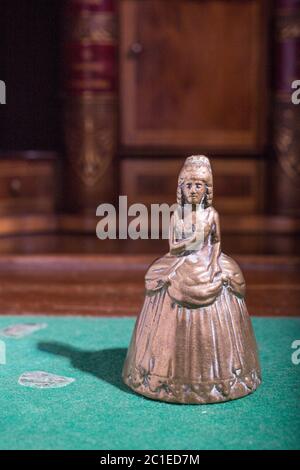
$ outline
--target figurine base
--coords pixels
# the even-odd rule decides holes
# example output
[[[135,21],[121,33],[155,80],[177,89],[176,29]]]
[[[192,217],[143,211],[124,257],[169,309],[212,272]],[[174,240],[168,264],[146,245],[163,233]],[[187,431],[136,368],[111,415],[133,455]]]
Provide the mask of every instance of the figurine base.
[[[177,381],[172,381],[168,378],[148,376],[146,384],[142,372],[137,371],[133,380],[131,375],[127,377],[123,377],[124,383],[135,392],[151,399],[173,403],[186,404],[205,404],[223,402],[244,397],[254,392],[261,383],[261,378],[259,377],[260,371],[255,370],[247,375],[217,382],[218,383],[196,383],[188,384]],[[149,383],[159,383],[156,388],[152,389]]]

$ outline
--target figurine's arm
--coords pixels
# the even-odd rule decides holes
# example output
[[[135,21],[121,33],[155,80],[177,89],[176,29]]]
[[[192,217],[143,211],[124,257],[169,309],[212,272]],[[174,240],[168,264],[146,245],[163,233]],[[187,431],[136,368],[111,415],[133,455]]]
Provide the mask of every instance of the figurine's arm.
[[[218,213],[214,210],[214,215],[213,226],[210,239],[211,240],[212,248],[211,263],[210,261],[211,273],[210,280],[212,281],[214,276],[216,273],[221,271],[218,262],[219,257],[221,253],[221,239],[220,228],[219,217]]]
[[[174,255],[178,254],[185,249],[186,241],[184,240],[176,242],[175,238],[175,232],[174,219],[174,215],[171,216],[169,231],[169,243],[170,253]]]
[[[190,238],[185,239],[180,241],[176,241],[175,238],[174,216],[173,214],[170,221],[169,236],[169,241],[170,253],[174,255],[178,255],[186,250],[188,244],[192,243],[196,238],[196,234],[195,234]]]

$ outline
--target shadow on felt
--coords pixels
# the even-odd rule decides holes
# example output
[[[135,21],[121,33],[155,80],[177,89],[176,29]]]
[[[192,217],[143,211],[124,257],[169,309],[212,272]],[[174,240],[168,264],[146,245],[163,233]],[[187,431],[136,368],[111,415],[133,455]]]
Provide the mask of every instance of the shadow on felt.
[[[66,344],[53,342],[39,342],[37,348],[41,351],[69,358],[73,367],[86,373],[91,374],[100,379],[118,388],[122,391],[131,394],[135,394],[122,382],[122,369],[126,357],[127,349],[123,348],[117,348],[105,349],[97,351],[86,351],[78,349]]]

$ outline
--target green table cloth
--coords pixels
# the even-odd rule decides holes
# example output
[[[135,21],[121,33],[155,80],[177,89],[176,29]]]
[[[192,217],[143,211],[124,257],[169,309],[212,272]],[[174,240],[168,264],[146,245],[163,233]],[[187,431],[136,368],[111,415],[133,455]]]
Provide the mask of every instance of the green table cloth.
[[[225,403],[206,405],[180,405],[154,401],[135,394],[122,383],[121,371],[134,325],[135,318],[48,317],[44,316],[1,316],[0,328],[23,322],[45,322],[48,326],[25,337],[17,339],[0,336],[6,347],[6,364],[0,365],[0,449],[154,449],[158,450],[241,449],[300,449],[300,365],[292,362],[292,343],[300,338],[300,318],[252,318],[260,353],[263,376],[263,383],[255,393],[241,399]],[[19,378],[24,372],[43,371],[72,378],[74,382],[64,387],[45,389],[27,387],[19,384]]]

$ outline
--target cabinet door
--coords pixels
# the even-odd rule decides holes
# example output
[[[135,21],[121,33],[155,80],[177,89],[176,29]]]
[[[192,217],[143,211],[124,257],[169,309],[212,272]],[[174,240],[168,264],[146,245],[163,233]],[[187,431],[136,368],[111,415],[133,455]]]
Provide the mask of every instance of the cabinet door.
[[[121,123],[121,143],[126,147],[190,147],[211,150],[229,150],[258,151],[263,144],[265,112],[265,41],[266,25],[264,0],[211,0],[207,1],[191,0],[121,0],[120,5],[120,34],[121,42],[120,65]]]

